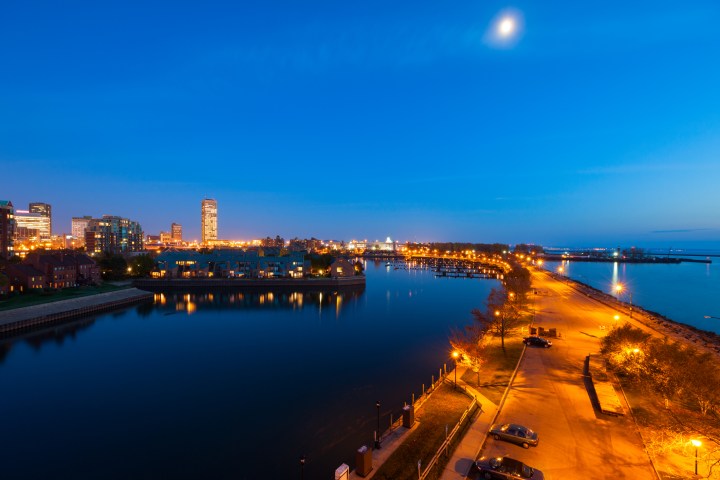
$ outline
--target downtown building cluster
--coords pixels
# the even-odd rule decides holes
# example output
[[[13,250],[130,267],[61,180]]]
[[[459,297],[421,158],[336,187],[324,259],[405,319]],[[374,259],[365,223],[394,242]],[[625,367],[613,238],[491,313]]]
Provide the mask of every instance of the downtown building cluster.
[[[16,209],[11,201],[0,199],[0,258],[7,259],[15,255],[24,257],[36,249],[54,250],[73,249],[84,246],[88,254],[95,255],[106,253],[111,254],[120,254],[145,251],[142,227],[137,221],[114,215],[104,215],[98,219],[90,216],[73,217],[71,227],[71,235],[52,235],[52,206],[46,203],[30,203],[28,210]]]

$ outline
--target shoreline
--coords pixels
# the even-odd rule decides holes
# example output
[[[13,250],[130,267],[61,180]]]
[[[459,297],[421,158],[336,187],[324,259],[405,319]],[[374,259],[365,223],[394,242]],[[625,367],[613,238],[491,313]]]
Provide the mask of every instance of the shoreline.
[[[625,321],[634,321],[654,330],[660,334],[682,342],[691,344],[700,350],[710,353],[720,358],[720,334],[675,321],[656,312],[649,311],[635,304],[631,305],[580,281],[565,277],[544,269],[540,269],[545,273],[556,280],[567,284],[578,291],[618,311],[628,317]]]
[[[102,293],[75,298],[16,308],[0,312],[0,337],[13,335],[30,330],[62,322],[76,318],[87,316],[153,300],[153,293],[135,288]]]

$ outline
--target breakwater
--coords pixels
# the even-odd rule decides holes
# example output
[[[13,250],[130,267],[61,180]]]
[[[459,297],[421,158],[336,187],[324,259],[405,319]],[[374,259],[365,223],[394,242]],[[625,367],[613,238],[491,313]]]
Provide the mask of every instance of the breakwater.
[[[352,276],[354,277],[298,279],[285,278],[271,279],[216,279],[212,278],[204,279],[139,279],[134,281],[134,287],[154,292],[171,289],[176,290],[191,290],[226,289],[233,290],[282,289],[306,290],[356,288],[364,288],[366,283],[365,276]]]
[[[75,318],[99,313],[143,302],[149,302],[153,300],[153,294],[136,288],[114,291],[72,299],[64,300],[14,309],[0,312],[0,336],[13,335],[20,332]]]

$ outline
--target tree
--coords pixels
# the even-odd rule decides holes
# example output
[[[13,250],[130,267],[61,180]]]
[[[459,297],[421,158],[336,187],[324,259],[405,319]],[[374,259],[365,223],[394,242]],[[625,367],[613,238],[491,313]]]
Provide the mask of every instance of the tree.
[[[450,342],[452,348],[460,354],[461,361],[471,367],[477,374],[477,385],[480,386],[480,369],[486,362],[484,337],[487,331],[476,324],[466,326],[464,330],[451,329]]]
[[[500,337],[503,350],[505,337],[512,333],[522,322],[519,309],[512,303],[508,301],[506,291],[493,288],[488,296],[486,303],[486,309],[484,312],[478,309],[471,310],[471,313],[481,329],[491,332]]]
[[[530,291],[532,287],[531,282],[531,276],[529,271],[525,268],[519,265],[513,265],[510,271],[505,274],[504,279],[504,284],[508,291],[514,293],[516,303],[521,306],[527,302],[527,295]]]
[[[148,277],[153,269],[155,268],[155,263],[153,259],[150,255],[145,254],[141,255],[135,256],[130,259],[129,266],[131,275],[137,277]]]
[[[101,269],[102,277],[105,280],[116,280],[126,278],[127,274],[127,268],[128,266],[126,261],[122,256],[117,254],[113,255],[106,253],[98,262]]]
[[[649,349],[649,344],[651,339],[651,335],[636,327],[626,323],[621,326],[613,330],[604,337],[601,342],[601,353],[606,355],[612,367],[623,373],[642,380],[646,372],[645,358]]]

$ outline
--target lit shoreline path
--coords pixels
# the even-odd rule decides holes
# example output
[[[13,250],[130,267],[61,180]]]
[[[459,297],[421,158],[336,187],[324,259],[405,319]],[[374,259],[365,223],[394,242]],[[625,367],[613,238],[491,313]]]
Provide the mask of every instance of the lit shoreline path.
[[[540,294],[532,295],[536,312],[535,325],[546,328],[555,328],[563,337],[554,339],[551,349],[527,347],[496,423],[517,423],[528,426],[540,434],[539,447],[527,449],[487,437],[482,456],[510,456],[542,471],[547,479],[593,478],[604,479],[630,478],[639,480],[658,478],[647,454],[625,400],[621,399],[623,407],[628,414],[624,416],[612,416],[600,413],[591,400],[591,379],[585,375],[585,361],[588,354],[599,352],[600,340],[617,312],[613,309],[587,297],[542,271],[532,271],[533,288]]]

